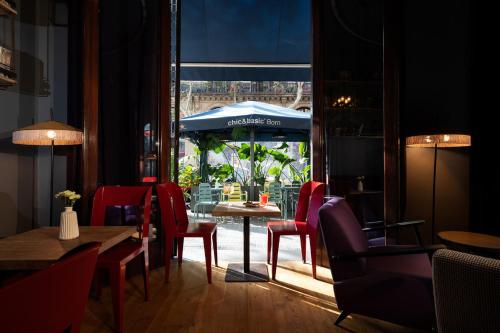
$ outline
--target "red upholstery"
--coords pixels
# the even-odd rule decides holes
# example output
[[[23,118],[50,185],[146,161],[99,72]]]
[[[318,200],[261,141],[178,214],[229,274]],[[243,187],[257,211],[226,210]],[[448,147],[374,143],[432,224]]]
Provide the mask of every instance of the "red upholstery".
[[[9,284],[0,289],[0,331],[7,333],[26,333],[79,332],[85,309],[100,244],[96,243],[91,243],[82,246],[53,265]]]
[[[148,246],[149,224],[150,218],[152,189],[148,186],[105,186],[99,188],[96,192],[93,203],[91,225],[96,226],[102,226],[105,224],[106,212],[106,207],[111,206],[143,206],[143,213],[142,224],[138,224],[139,235],[141,240],[127,240],[111,248],[99,256],[97,263],[96,282],[98,296],[100,293],[100,270],[107,270],[110,277],[110,283],[114,312],[115,327],[118,332],[123,331],[124,304],[124,295],[126,264],[136,257],[141,256],[143,272],[145,295],[145,301],[149,300],[149,267]]]
[[[280,236],[285,235],[300,235],[302,256],[304,264],[306,261],[306,235],[309,235],[311,254],[313,277],[316,278],[316,245],[318,222],[318,211],[323,203],[325,184],[318,182],[310,181],[303,184],[300,190],[295,219],[294,221],[271,221],[267,223],[268,238],[267,249],[267,259],[269,264],[270,260],[271,249],[272,247],[272,278],[275,279]]]
[[[217,251],[217,236],[216,223],[189,223],[182,189],[176,184],[172,182],[167,182],[156,187],[160,205],[162,225],[164,229],[164,238],[165,282],[168,282],[169,277],[170,261],[172,253],[174,239],[177,239],[178,249],[178,264],[182,265],[183,243],[185,237],[199,237],[203,238],[208,282],[211,283],[212,279],[211,268],[211,243],[213,240],[213,246],[215,265],[218,266]]]

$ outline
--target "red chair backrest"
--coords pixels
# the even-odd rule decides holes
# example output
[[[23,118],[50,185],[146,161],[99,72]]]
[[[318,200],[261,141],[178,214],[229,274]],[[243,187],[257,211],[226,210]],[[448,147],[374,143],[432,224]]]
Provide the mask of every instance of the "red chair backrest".
[[[311,193],[309,203],[307,218],[307,226],[308,230],[317,230],[318,226],[319,217],[318,212],[320,208],[323,204],[325,188],[325,184],[320,182],[312,182],[311,187]]]
[[[320,182],[308,181],[302,185],[299,192],[299,196],[298,200],[296,213],[295,217],[295,221],[301,221],[303,222],[308,220],[308,213],[310,204],[311,196],[317,187],[323,185],[323,193],[324,191],[324,184]],[[316,223],[317,225],[317,220]]]
[[[188,218],[182,189],[175,183],[171,182],[167,182],[156,186],[156,188],[160,204],[161,218],[163,227],[167,230],[175,230],[177,226],[187,226],[189,222]]]
[[[79,331],[79,327],[83,318],[100,245],[99,243],[86,244],[62,259],[53,265],[7,285],[0,289],[0,331],[7,333],[30,333],[34,332],[43,333],[63,332],[71,327],[75,332]]]
[[[147,238],[149,234],[149,228],[151,209],[152,188],[149,186],[103,186],[98,188],[94,196],[92,211],[91,225],[96,226],[102,226],[105,224],[106,212],[106,207],[111,206],[143,206],[143,220],[141,238]]]

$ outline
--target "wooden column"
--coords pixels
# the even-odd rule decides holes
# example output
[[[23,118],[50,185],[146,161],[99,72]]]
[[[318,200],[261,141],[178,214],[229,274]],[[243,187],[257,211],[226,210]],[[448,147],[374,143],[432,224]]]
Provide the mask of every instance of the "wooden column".
[[[322,40],[324,36],[323,29],[323,15],[322,11],[323,5],[323,1],[312,1],[312,39],[313,43],[312,58],[312,75],[313,97],[313,107],[311,133],[311,144],[312,180],[326,182],[326,158],[324,120],[324,109],[323,105],[324,97],[324,59],[323,44]]]
[[[401,50],[402,46],[401,33],[403,29],[401,20],[402,16],[401,2],[396,0],[388,0],[384,7],[384,53],[383,58],[384,84],[383,88],[384,94],[384,198],[384,212],[385,220],[387,224],[393,223],[399,221],[401,217],[400,203],[401,201],[400,180],[401,176],[400,165],[401,152],[404,147],[400,147],[399,119],[400,103]]]
[[[170,154],[171,128],[171,103],[170,88],[171,52],[170,18],[171,12],[170,5],[170,1],[161,1],[160,34],[160,73],[159,96],[159,110],[158,114],[159,134],[159,179],[160,183],[167,182],[170,178],[170,172],[171,158]]]
[[[82,159],[83,167],[82,174],[83,178],[82,185],[83,195],[82,210],[84,221],[90,221],[91,205],[92,196],[96,188],[98,179],[98,123],[99,113],[99,0],[83,0],[83,45],[82,49],[83,61],[83,121],[84,139],[82,153]]]

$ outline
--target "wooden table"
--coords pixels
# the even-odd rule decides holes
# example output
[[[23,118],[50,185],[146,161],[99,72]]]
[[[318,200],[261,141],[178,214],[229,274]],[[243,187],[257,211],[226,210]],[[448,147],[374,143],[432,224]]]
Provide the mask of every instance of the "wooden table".
[[[456,248],[460,250],[470,251],[489,256],[496,257],[500,257],[500,237],[484,234],[461,231],[445,231],[438,234],[439,239],[446,245],[452,248]]]
[[[124,226],[79,226],[80,237],[76,239],[63,241],[58,239],[59,231],[59,227],[45,227],[36,229],[23,233],[11,236],[0,240],[0,270],[34,270],[46,268],[58,260],[71,250],[83,244],[91,242],[99,242],[102,244],[98,252],[101,253],[133,235],[136,231],[136,227]]]
[[[244,227],[244,259],[243,264],[239,263],[229,263],[225,280],[227,282],[257,282],[270,281],[266,264],[250,264],[250,217],[281,217],[281,210],[273,203],[269,203],[265,206],[261,207],[251,208],[245,207],[242,202],[226,202],[217,205],[212,212],[212,216],[230,216],[234,217],[239,216],[243,217]]]

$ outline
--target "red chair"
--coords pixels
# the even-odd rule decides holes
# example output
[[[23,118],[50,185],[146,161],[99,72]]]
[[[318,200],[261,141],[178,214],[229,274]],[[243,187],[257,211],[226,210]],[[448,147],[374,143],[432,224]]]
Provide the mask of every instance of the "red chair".
[[[318,223],[318,211],[323,203],[325,184],[318,182],[310,181],[303,184],[300,190],[296,213],[294,221],[271,221],[267,223],[268,238],[267,247],[267,259],[270,264],[271,247],[272,249],[272,278],[275,280],[280,236],[285,235],[299,235],[301,242],[301,250],[303,262],[306,263],[306,235],[309,235],[311,254],[313,277],[316,278],[316,247]]]
[[[0,331],[7,333],[28,333],[37,332],[41,333],[68,332],[76,333],[80,331],[80,326],[83,318],[100,245],[99,243],[90,243],[82,246],[75,250],[53,265],[9,284],[0,289]]]
[[[106,217],[106,208],[110,206],[143,206],[143,214],[142,223],[138,221],[139,240],[135,240],[131,239],[120,243],[100,255],[97,262],[96,282],[97,286],[97,294],[100,295],[100,270],[104,269],[108,271],[110,283],[114,313],[115,327],[119,332],[123,331],[124,303],[124,296],[126,264],[138,256],[141,256],[143,272],[145,295],[145,300],[149,301],[149,270],[148,241],[152,191],[150,186],[105,186],[99,188],[96,192],[93,202],[91,225],[96,226],[104,226]]]
[[[156,187],[160,205],[162,225],[164,229],[164,237],[165,283],[169,280],[170,261],[172,253],[174,239],[177,239],[178,251],[178,265],[182,264],[183,245],[185,237],[202,237],[204,244],[206,267],[208,283],[212,282],[211,265],[211,241],[213,241],[213,246],[215,265],[218,266],[217,251],[217,227],[216,223],[207,222],[203,223],[189,223],[182,189],[176,184],[172,182],[167,182]]]

